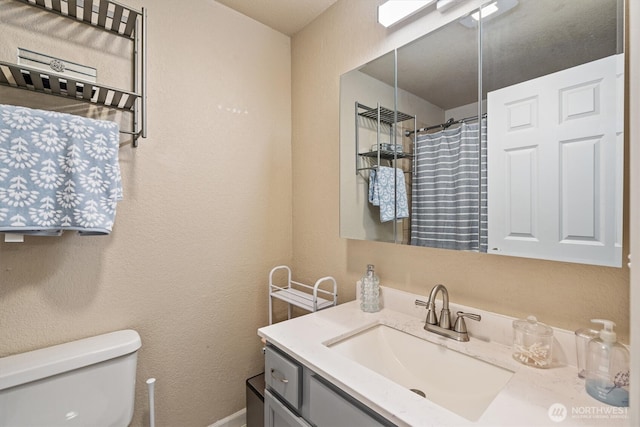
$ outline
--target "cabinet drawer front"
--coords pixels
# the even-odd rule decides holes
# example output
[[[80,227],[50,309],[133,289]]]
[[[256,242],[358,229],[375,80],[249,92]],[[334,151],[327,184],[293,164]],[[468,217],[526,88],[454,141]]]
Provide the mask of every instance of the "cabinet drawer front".
[[[363,405],[343,392],[337,390],[318,377],[314,375],[310,378],[309,391],[309,420],[315,425],[319,427],[341,426],[358,427],[377,427],[392,426],[394,425],[377,414],[369,410]]]
[[[264,411],[265,427],[311,427],[303,419],[292,412],[288,409],[273,396],[269,391],[265,391],[265,406]]]
[[[265,359],[265,378],[267,387],[278,395],[295,409],[299,411],[301,404],[301,388],[302,370],[301,366],[273,348],[267,345]]]

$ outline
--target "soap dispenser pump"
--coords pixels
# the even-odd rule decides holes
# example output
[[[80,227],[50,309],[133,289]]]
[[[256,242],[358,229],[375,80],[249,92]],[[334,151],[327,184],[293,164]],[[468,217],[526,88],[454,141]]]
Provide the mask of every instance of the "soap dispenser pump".
[[[613,329],[615,323],[609,320],[593,319],[592,322],[602,324],[603,328],[599,333],[599,337],[591,340],[588,345],[587,358],[587,367],[585,387],[588,394],[596,399],[612,406],[629,407],[629,364],[630,356],[628,350],[621,344],[617,342],[617,336]]]

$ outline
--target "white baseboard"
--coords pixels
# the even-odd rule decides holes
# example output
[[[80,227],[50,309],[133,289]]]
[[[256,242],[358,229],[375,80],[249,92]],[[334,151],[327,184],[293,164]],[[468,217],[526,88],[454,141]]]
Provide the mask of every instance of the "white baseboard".
[[[209,426],[210,427],[246,427],[246,408],[244,408],[239,411],[220,420]]]

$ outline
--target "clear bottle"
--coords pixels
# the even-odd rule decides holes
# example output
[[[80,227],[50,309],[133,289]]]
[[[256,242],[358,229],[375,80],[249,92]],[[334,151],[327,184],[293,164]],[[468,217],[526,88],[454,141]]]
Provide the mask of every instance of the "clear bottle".
[[[629,407],[629,352],[624,346],[617,342],[617,337],[613,329],[616,324],[609,320],[593,319],[592,322],[604,324],[603,328],[599,333],[599,337],[591,340],[588,345],[587,354],[587,365],[585,387],[588,394],[600,401],[613,406],[624,407]]]
[[[376,312],[380,310],[379,295],[379,286],[380,282],[379,278],[374,271],[374,265],[370,264],[367,267],[367,271],[361,280],[361,309],[365,312]]]

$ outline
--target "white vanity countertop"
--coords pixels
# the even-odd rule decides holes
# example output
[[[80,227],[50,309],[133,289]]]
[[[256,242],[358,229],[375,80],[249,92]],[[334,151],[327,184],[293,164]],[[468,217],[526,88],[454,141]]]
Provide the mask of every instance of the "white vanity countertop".
[[[360,310],[358,300],[259,329],[257,334],[289,354],[357,399],[399,426],[452,426],[467,425],[490,426],[628,426],[627,408],[617,408],[600,403],[585,392],[583,380],[578,377],[575,365],[575,350],[572,332],[554,329],[554,366],[547,369],[538,369],[520,364],[513,359],[510,345],[512,337],[511,318],[493,313],[476,310],[451,303],[451,312],[458,310],[482,314],[482,322],[466,321],[471,339],[465,343],[442,337],[423,329],[426,310],[422,307],[414,307],[414,300],[427,298],[383,287],[384,307],[379,313],[365,313]],[[383,324],[515,372],[507,384],[499,393],[477,422],[472,422],[422,397],[330,349],[325,344],[366,329],[377,324]],[[550,408],[562,407],[566,408],[566,417],[562,420],[551,420]],[[441,308],[438,301],[437,310]]]

